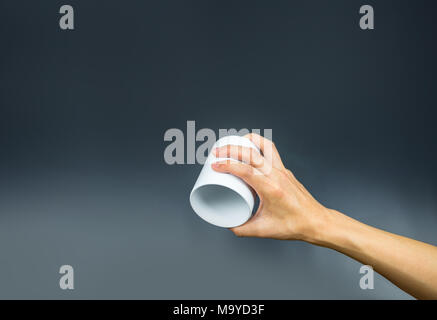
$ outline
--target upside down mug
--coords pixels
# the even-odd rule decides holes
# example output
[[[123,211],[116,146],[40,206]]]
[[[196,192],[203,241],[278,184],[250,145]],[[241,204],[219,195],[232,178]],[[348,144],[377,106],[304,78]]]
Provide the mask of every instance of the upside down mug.
[[[228,159],[230,158],[218,158],[211,152],[208,156],[193,188],[190,195],[190,202],[192,207],[196,214],[204,220],[216,226],[229,228],[238,226],[243,224],[251,218],[255,200],[255,192],[250,186],[241,179],[231,174],[214,171],[211,167],[212,163]],[[227,145],[234,145],[252,148],[259,152],[259,150],[253,142],[246,138],[239,136],[227,136],[218,140],[214,145],[212,149]]]

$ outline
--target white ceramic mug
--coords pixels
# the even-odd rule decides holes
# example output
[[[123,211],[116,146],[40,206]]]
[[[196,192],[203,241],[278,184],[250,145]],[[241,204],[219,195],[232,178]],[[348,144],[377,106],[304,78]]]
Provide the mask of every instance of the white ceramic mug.
[[[202,219],[216,226],[229,228],[238,226],[243,224],[251,218],[252,213],[255,201],[255,193],[252,188],[239,178],[231,174],[216,172],[211,168],[211,164],[215,162],[225,160],[230,158],[216,158],[212,152],[208,156],[190,195],[190,202],[193,209]],[[212,149],[226,145],[236,145],[252,148],[259,152],[259,149],[249,139],[239,136],[227,136],[218,140],[214,145]]]

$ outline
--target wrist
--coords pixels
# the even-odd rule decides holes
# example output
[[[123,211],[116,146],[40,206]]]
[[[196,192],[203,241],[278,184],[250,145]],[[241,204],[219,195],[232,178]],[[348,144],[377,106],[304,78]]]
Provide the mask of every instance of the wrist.
[[[335,210],[324,208],[320,210],[316,216],[312,218],[311,226],[308,231],[301,240],[320,246],[328,247],[332,248],[336,247],[338,240],[344,235],[347,228],[350,218]]]

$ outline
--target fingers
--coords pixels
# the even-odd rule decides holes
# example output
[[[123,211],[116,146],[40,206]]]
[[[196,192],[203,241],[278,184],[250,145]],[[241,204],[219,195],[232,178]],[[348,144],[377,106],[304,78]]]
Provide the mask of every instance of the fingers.
[[[258,151],[252,148],[234,145],[227,145],[214,149],[213,151],[216,157],[227,158],[231,158],[242,161],[245,163],[250,165],[257,169],[261,172],[267,175],[271,172],[271,166]]]
[[[219,172],[232,174],[242,179],[253,188],[260,198],[260,206],[257,213],[260,211],[264,190],[269,184],[266,176],[258,171],[258,169],[246,163],[232,160],[223,160],[225,161],[214,162],[211,166],[215,171]],[[257,224],[255,223],[257,214],[255,214],[253,218],[241,226],[230,228],[236,236],[254,236]],[[238,160],[249,159],[250,161],[250,153],[241,151],[240,153],[236,154],[234,153],[239,151],[234,149],[233,154],[237,156]],[[232,146],[229,146],[229,155],[232,154],[231,149]],[[217,154],[223,155],[219,150]]]
[[[223,173],[229,173],[234,175],[242,179],[254,189],[259,195],[263,189],[263,185],[267,182],[267,178],[263,174],[253,167],[248,164],[237,161],[231,160],[226,160],[213,163],[211,166],[215,171]]]
[[[261,151],[262,152],[264,157],[267,161],[271,163],[272,167],[278,168],[279,169],[283,169],[284,167],[278,151],[275,146],[273,142],[255,133],[250,133],[246,135],[245,136],[245,137],[252,141]]]

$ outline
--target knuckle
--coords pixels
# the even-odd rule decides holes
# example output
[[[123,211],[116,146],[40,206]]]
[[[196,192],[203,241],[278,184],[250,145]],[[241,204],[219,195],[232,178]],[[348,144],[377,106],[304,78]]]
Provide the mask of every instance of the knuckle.
[[[231,171],[235,171],[237,170],[235,162],[229,159],[227,161],[226,159],[227,168]]]
[[[225,147],[221,147],[217,149],[217,152],[219,156],[223,156],[227,154],[227,148]]]
[[[216,165],[217,165],[216,170],[221,171],[227,171],[229,170],[228,165],[227,163],[223,162],[217,162]]]
[[[214,163],[219,167],[217,168],[226,169],[228,165],[228,163],[227,162],[219,161]]]
[[[261,166],[263,163],[263,157],[255,150],[251,149],[250,158],[251,162],[255,165],[257,166]]]
[[[252,171],[253,171],[251,167],[247,165],[242,165],[241,163],[240,168],[240,173],[242,177],[250,177],[252,175]]]
[[[223,162],[223,166],[224,170],[228,171],[226,172],[230,172],[234,171],[234,168],[232,163],[228,160],[227,160]]]
[[[281,187],[274,185],[276,186],[271,186],[269,193],[273,198],[278,199],[282,198],[284,196],[284,192]]]

